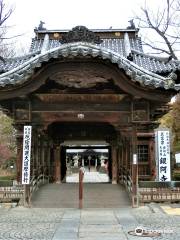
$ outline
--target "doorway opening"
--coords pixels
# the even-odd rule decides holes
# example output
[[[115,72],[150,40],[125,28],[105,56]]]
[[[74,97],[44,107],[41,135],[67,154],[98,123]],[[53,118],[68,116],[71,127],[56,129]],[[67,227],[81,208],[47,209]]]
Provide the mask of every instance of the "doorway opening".
[[[68,146],[64,146],[64,151],[62,150],[65,154],[64,155],[65,159],[61,159],[66,162],[66,175],[64,181],[67,183],[75,183],[79,182],[79,167],[83,167],[85,172],[84,175],[84,180],[82,180],[86,183],[106,183],[110,182],[111,178],[110,174],[111,170],[110,150],[109,146],[93,145],[85,145],[75,146],[72,145]]]

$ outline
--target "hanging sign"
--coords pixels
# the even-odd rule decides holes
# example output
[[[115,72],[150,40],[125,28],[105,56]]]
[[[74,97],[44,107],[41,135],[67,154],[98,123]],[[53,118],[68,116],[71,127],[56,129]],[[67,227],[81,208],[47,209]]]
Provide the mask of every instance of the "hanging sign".
[[[157,129],[155,134],[156,146],[156,155],[158,171],[158,176],[157,180],[162,182],[171,181],[171,174],[170,155],[170,133],[168,129]]]
[[[137,154],[133,154],[133,164],[137,164]]]
[[[176,153],[175,156],[176,164],[180,164],[180,153]]]
[[[30,184],[30,166],[31,150],[31,138],[32,126],[24,126],[24,130],[23,143],[23,153],[22,170],[22,184]]]

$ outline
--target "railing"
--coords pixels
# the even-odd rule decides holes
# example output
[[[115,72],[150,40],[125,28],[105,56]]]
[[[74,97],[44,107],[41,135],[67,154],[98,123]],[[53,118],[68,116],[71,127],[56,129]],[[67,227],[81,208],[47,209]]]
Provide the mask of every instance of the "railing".
[[[45,175],[42,174],[37,177],[33,176],[31,181],[30,184],[31,185],[26,185],[24,186],[20,184],[17,184],[13,186],[13,182],[3,180],[3,184],[0,185],[0,202],[18,202],[22,201],[23,203],[23,199],[29,204],[31,201],[32,196],[35,191],[40,188],[40,186],[49,182],[49,177]]]
[[[13,186],[13,180],[0,180],[0,187],[9,187]]]
[[[130,175],[126,170],[125,168],[122,168],[120,172],[121,172],[121,181],[125,187],[130,197],[131,197],[132,191],[132,180]]]
[[[142,181],[140,182],[139,183],[138,193],[139,195],[139,202],[143,203],[154,202],[180,202],[180,181],[164,182],[143,181]]]
[[[24,190],[22,185],[15,185],[17,186],[5,187],[0,187],[0,202],[18,202],[23,198]]]
[[[43,175],[45,174],[41,174],[38,176],[33,176],[30,183],[30,187],[28,195],[29,195],[29,203],[31,200],[34,192],[35,192],[43,185],[47,183],[49,183],[49,176]]]
[[[132,192],[132,180],[130,175],[124,175],[123,177],[123,181],[126,188],[130,196],[131,196]]]

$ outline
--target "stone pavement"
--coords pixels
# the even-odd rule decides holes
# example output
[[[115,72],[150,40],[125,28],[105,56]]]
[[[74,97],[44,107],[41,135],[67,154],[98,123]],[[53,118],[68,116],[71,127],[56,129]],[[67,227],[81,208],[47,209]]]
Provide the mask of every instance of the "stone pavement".
[[[148,205],[137,209],[133,209],[133,215],[137,220],[140,224],[142,227],[157,231],[163,232],[161,236],[154,239],[173,240],[179,240],[180,238],[180,219],[179,210],[180,206],[175,204],[163,204],[165,205],[152,203]],[[176,210],[176,211],[169,213],[163,210],[169,208],[174,208],[175,206]]]
[[[83,182],[86,183],[107,183],[109,182],[109,178],[107,174],[106,173],[102,173],[95,171],[90,171],[92,172],[85,171],[84,176]],[[78,183],[79,181],[79,173],[74,173],[70,174],[70,175],[66,177],[66,182],[69,183]]]
[[[49,240],[139,240],[144,237],[132,236],[127,233],[139,226],[153,230],[165,232],[160,237],[152,238],[146,237],[145,240],[156,239],[180,240],[180,216],[166,214],[158,204],[150,204],[150,205],[134,209],[128,207],[113,209],[85,209],[81,210],[75,209],[46,208],[27,208],[19,207],[8,209],[1,207],[0,210],[0,239],[7,240],[13,239]]]

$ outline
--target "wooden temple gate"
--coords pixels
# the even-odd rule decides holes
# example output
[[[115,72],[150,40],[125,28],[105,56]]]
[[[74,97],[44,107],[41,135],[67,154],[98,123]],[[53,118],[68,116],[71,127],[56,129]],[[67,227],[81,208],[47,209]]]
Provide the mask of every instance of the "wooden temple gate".
[[[136,193],[135,186],[137,182],[137,169],[139,180],[155,180],[154,131],[157,118],[166,113],[168,109],[167,104],[171,97],[176,92],[174,80],[169,77],[160,76],[145,70],[132,62],[133,60],[127,53],[127,43],[125,48],[126,57],[98,45],[110,39],[114,41],[125,41],[130,43],[128,36],[136,40],[137,34],[137,29],[124,30],[120,33],[104,31],[94,33],[83,27],[77,27],[73,31],[57,34],[42,30],[37,31],[36,41],[42,42],[41,51],[28,56],[30,59],[8,71],[0,75],[0,103],[3,109],[7,110],[10,116],[14,118],[14,123],[17,133],[17,181],[21,183],[23,129],[24,125],[32,125],[32,144],[31,173],[32,179],[46,176],[53,182],[60,183],[66,175],[62,154],[62,146],[64,141],[103,141],[111,148],[111,169],[109,173],[112,184],[131,181],[134,186],[134,193]],[[61,46],[47,50],[50,42],[56,41],[57,36],[61,36]],[[138,169],[133,163],[133,154],[138,155]]]

